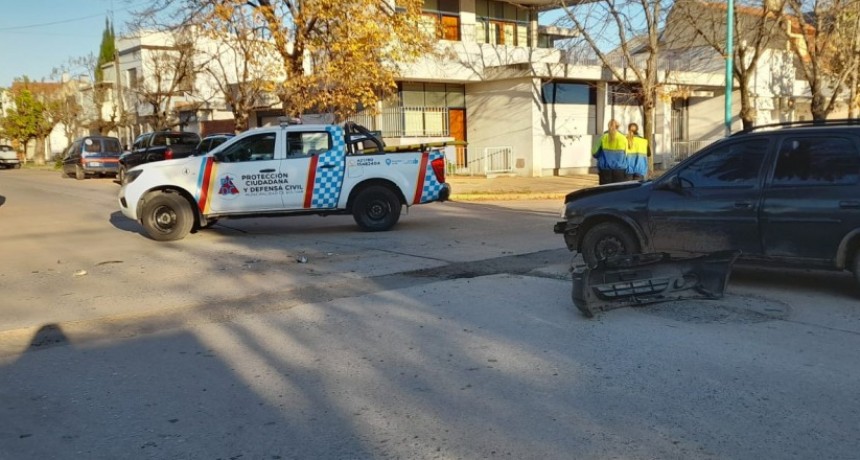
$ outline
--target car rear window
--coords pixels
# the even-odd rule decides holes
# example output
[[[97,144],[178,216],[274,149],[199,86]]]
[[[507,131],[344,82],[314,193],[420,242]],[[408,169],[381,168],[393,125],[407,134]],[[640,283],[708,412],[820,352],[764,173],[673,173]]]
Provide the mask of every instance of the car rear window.
[[[118,154],[122,153],[120,142],[116,139],[104,138],[105,139],[92,138],[84,140],[84,151],[91,153],[107,153]]]

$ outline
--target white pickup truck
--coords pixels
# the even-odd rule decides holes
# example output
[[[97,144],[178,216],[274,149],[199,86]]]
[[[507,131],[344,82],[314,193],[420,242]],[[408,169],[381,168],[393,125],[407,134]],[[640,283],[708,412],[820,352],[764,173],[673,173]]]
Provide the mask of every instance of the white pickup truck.
[[[11,146],[5,145],[0,145],[0,167],[5,168],[20,168],[21,164],[17,153]]]
[[[366,231],[386,231],[398,222],[402,206],[447,200],[451,189],[445,182],[445,155],[441,149],[418,146],[410,151],[394,151],[362,126],[352,123],[341,125],[283,125],[253,129],[239,135],[204,156],[154,162],[138,166],[128,171],[118,197],[121,210],[126,217],[139,221],[150,238],[161,241],[179,240],[195,228],[205,228],[224,218],[319,214],[352,214],[359,227]]]

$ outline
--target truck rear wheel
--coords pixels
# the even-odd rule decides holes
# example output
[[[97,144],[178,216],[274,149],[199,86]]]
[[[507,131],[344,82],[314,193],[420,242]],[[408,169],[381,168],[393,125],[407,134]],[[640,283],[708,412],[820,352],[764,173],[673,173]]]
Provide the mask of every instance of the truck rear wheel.
[[[194,218],[191,207],[188,201],[177,193],[159,193],[146,200],[143,206],[141,217],[141,222],[148,235],[153,239],[159,241],[170,241],[182,239],[191,231],[194,223]]]
[[[354,219],[360,228],[364,231],[385,231],[390,229],[398,222],[402,205],[396,194],[388,188],[383,186],[371,186],[359,192],[359,194],[355,199],[352,210]]]
[[[84,180],[86,176],[82,166],[80,165],[76,165],[75,168],[75,178],[78,180]]]

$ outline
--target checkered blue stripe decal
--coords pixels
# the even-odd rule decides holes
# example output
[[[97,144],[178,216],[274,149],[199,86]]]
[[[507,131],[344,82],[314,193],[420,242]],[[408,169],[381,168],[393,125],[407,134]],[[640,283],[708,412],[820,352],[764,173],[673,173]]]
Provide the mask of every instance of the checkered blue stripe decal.
[[[313,193],[310,208],[334,208],[338,204],[345,172],[345,142],[342,128],[338,126],[329,126],[325,129],[331,136],[333,143],[332,149],[319,155],[313,187]]]
[[[425,203],[439,200],[440,193],[443,188],[442,184],[438,181],[431,165],[433,160],[444,156],[440,151],[432,151],[428,160],[425,172],[425,178],[420,203]]]

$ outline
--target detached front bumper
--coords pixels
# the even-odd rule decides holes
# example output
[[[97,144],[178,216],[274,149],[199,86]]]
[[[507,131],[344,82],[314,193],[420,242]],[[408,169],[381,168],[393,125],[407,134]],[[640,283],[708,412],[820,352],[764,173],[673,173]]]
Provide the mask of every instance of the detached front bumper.
[[[665,253],[658,253],[618,256],[600,261],[596,267],[580,267],[572,270],[573,285],[572,296],[574,304],[587,317],[592,317],[596,312],[631,306],[638,306],[661,302],[685,299],[718,299],[723,297],[734,262],[740,256],[740,251],[723,251],[692,258],[675,258]]]
[[[573,224],[566,221],[556,222],[553,229],[554,233],[563,235],[566,246],[571,251],[578,251],[579,247],[579,224]]]

